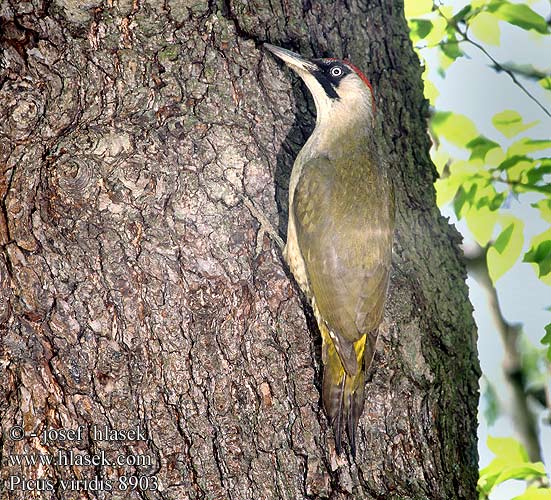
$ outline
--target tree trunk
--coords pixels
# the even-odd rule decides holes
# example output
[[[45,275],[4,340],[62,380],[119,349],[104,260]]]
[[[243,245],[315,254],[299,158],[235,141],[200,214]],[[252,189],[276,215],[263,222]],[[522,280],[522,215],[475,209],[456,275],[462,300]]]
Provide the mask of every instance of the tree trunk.
[[[477,475],[476,418],[478,395],[475,332],[458,247],[460,237],[436,209],[420,68],[409,41],[401,0],[282,1],[201,0],[1,0],[0,176],[0,275],[2,475],[5,499],[308,499],[474,499]],[[374,85],[380,118],[381,146],[387,153],[397,196],[397,226],[391,288],[358,433],[358,456],[335,455],[333,435],[320,404],[320,339],[311,316],[272,239],[265,234],[268,222],[285,235],[287,185],[293,160],[312,128],[315,109],[302,83],[261,47],[266,40],[306,55],[346,57],[365,70]]]

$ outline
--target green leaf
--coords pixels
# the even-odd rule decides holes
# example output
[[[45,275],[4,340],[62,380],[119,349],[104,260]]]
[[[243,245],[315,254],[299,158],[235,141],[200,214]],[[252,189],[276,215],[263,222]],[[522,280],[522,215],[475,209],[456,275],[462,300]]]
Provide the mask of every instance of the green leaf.
[[[447,164],[450,159],[450,154],[442,148],[438,148],[432,147],[430,153],[431,159],[436,167],[439,175],[442,175]]]
[[[496,129],[508,138],[511,138],[523,131],[532,127],[538,123],[538,120],[527,124],[523,123],[523,120],[521,116],[517,111],[511,110],[506,110],[493,116],[492,121]]]
[[[539,269],[539,273],[538,277],[543,277],[551,272],[551,240],[546,240],[533,247],[525,254],[523,261],[525,262],[538,264]]]
[[[465,219],[468,227],[474,238],[480,246],[485,247],[491,239],[495,226],[498,221],[498,214],[496,210],[505,199],[505,193],[497,193],[495,188],[491,181],[491,177],[487,171],[481,169],[482,164],[478,164],[471,162],[464,162],[462,176],[468,176],[469,183],[464,180],[459,182],[459,186],[466,186],[474,183],[478,187],[473,193],[469,192],[464,204],[461,208],[461,214]],[[458,175],[461,179],[461,174],[457,173],[454,167],[451,174]],[[461,162],[454,162],[452,166],[461,165]],[[472,173],[468,172],[473,169],[478,169],[478,172]]]
[[[548,196],[551,196],[551,184],[546,184],[542,185],[529,185],[523,189],[518,189],[519,192],[528,192],[533,191],[535,192],[544,194]]]
[[[507,198],[507,194],[504,192],[496,194],[492,199],[491,199],[489,204],[488,205],[491,211],[497,211],[503,204]]]
[[[528,455],[525,449],[519,442],[512,438],[499,438],[489,437],[487,441],[488,447],[496,456],[492,462],[486,467],[481,470],[478,483],[478,490],[482,493],[488,495],[495,486],[509,479],[527,479],[545,476],[545,469],[541,462],[533,463],[529,461]]]
[[[459,185],[452,177],[449,176],[445,178],[439,179],[435,182],[436,195],[436,199],[438,207],[442,207],[451,201],[455,196],[457,192]]]
[[[513,156],[511,157],[507,157],[503,162],[499,164],[497,168],[502,171],[510,170],[516,167],[520,163],[532,163],[532,161],[529,157],[525,156]]]
[[[551,194],[551,184],[539,184],[551,168],[551,160],[548,164],[546,159],[534,160],[526,156],[515,156],[507,158],[496,167],[499,170],[507,172],[507,179],[512,185],[513,191],[517,193],[533,192],[547,194]]]
[[[489,209],[489,207],[483,207],[481,208],[469,210],[465,216],[467,225],[475,240],[480,246],[485,247],[491,238],[496,224],[498,220],[498,216],[496,212]]]
[[[535,250],[542,244],[548,241],[551,241],[551,227],[545,231],[533,237],[530,243],[531,247],[531,250]],[[551,286],[551,273],[546,275],[541,275],[540,271],[540,267],[538,263],[531,263],[534,269],[534,270],[538,272],[540,281],[550,286]]]
[[[462,214],[464,207],[470,207],[473,203],[474,198],[479,184],[472,183],[468,191],[466,190],[464,186],[460,186],[457,191],[456,195],[454,199],[454,210],[456,215],[458,219],[462,219]]]
[[[514,222],[507,227],[507,228],[503,230],[494,243],[493,246],[500,254],[503,254],[510,240],[513,233],[514,227]]]
[[[453,62],[458,58],[464,55],[464,53],[461,49],[459,45],[459,41],[451,39],[444,43],[440,46],[441,51]]]
[[[521,182],[525,184],[527,173],[531,171],[535,165],[534,161],[528,158],[514,157],[517,161],[512,165],[507,168],[507,175],[508,179],[515,181]],[[515,186],[514,185],[515,191],[519,191],[523,192],[533,190],[535,190],[536,186],[517,186],[519,185]]]
[[[515,439],[511,437],[495,437],[489,436],[487,442],[488,449],[494,453],[499,460],[513,464],[522,464],[528,461],[529,459],[528,453],[523,445]]]
[[[447,26],[446,31],[447,35],[447,39],[441,42],[437,47],[439,49],[437,52],[439,61],[439,65],[437,71],[440,77],[445,78],[447,69],[454,63],[456,59],[465,55],[461,49],[459,43],[460,43],[455,34],[456,33],[454,29]]]
[[[439,111],[434,114],[431,121],[431,127],[436,136],[443,137],[451,143],[462,148],[479,136],[479,134],[474,124],[469,118],[464,115],[456,113]]]
[[[514,497],[512,500],[551,500],[551,488],[539,488],[536,486],[532,486],[527,488],[524,493],[519,496]]]
[[[424,19],[409,19],[410,32],[410,36],[414,43],[415,43],[426,38],[426,37],[431,31],[433,27],[432,21]]]
[[[436,86],[431,79],[425,77],[424,82],[424,96],[428,99],[430,104],[434,107],[436,100],[440,93]]]
[[[537,140],[526,138],[524,138],[518,141],[517,141],[510,146],[507,152],[507,156],[524,155],[531,152],[538,151],[546,150],[551,148],[551,140]]]
[[[531,205],[533,207],[539,209],[540,213],[540,217],[547,222],[551,223],[551,199],[543,199],[538,202]]]
[[[544,336],[541,340],[541,343],[548,346],[546,355],[549,362],[550,361],[551,363],[551,323],[545,326],[545,332],[546,332]]]
[[[482,196],[477,199],[475,206],[478,210],[479,209],[486,207],[491,211],[496,211],[501,207],[507,196],[506,192],[497,193],[493,187],[491,186],[493,193],[487,196]]]
[[[543,34],[547,34],[549,30],[545,19],[534,11],[526,4],[513,4],[502,0],[491,2],[491,4],[487,7],[488,12],[492,12],[501,19],[526,30],[534,30]]]
[[[444,5],[444,2],[438,2],[438,10],[437,10],[441,17],[443,17],[446,21],[451,18],[453,17],[453,13],[454,7],[451,5]]]
[[[526,174],[528,183],[532,185],[536,185],[544,180],[544,176],[551,174],[551,162],[547,163],[543,162],[541,164],[527,171]],[[545,202],[551,204],[551,200],[541,200],[543,210],[542,211],[542,217],[549,222],[551,222],[551,211],[549,206],[545,207]],[[544,211],[547,207],[547,211],[546,214],[550,217],[546,219]],[[531,206],[536,206],[534,207],[538,208],[536,203]]]
[[[471,11],[473,7],[469,4],[467,4],[467,5],[454,15],[452,20],[456,23],[463,22],[465,22],[468,18]]]
[[[493,149],[500,147],[499,144],[493,141],[482,135],[480,135],[466,144],[466,147],[471,150],[470,160],[480,159],[480,160],[484,161],[488,152]]]
[[[481,41],[489,45],[499,46],[500,42],[500,33],[499,20],[495,15],[488,12],[483,11],[472,18],[469,22],[469,26],[473,34]]]
[[[485,163],[492,166],[496,166],[500,164],[505,158],[505,153],[501,147],[499,148],[491,149],[486,155],[485,159]]]
[[[405,0],[404,4],[404,8],[405,14],[406,19],[420,17],[431,12],[433,8],[433,0]]]
[[[477,186],[472,184],[477,184],[482,180],[488,183],[491,177],[489,172],[482,172],[488,175],[486,179],[482,179],[481,171],[482,163],[478,161],[475,162],[460,160],[449,162],[450,158],[448,153],[444,153],[445,149],[442,147],[437,150],[431,150],[431,157],[436,165],[441,178],[437,180],[435,184],[437,196],[437,204],[441,207],[449,202],[457,195],[455,202],[455,206],[459,213],[462,209],[462,205],[466,203],[465,207],[470,208],[474,202]],[[461,186],[461,193],[457,192]]]
[[[533,65],[529,64],[521,64],[513,62],[504,62],[500,63],[500,67],[505,71],[509,71],[517,75],[521,75],[527,78],[532,80],[537,81],[548,76],[547,73],[540,70]],[[497,69],[494,65],[494,69]]]
[[[429,46],[434,46],[440,43],[446,34],[447,22],[444,18],[439,16],[433,20],[433,28],[430,33],[426,36],[425,40]]]
[[[524,240],[523,235],[523,222],[513,217],[502,216],[502,225],[507,224],[494,243],[488,248],[487,255],[487,262],[489,274],[493,284],[513,266],[521,254]]]
[[[541,85],[540,86],[547,90],[551,90],[551,76],[549,76],[547,77],[542,79],[537,82]]]

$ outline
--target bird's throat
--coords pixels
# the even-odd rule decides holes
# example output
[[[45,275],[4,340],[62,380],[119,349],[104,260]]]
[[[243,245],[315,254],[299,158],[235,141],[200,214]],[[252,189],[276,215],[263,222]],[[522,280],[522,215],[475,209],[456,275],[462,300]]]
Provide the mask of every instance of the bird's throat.
[[[373,129],[371,117],[361,116],[341,115],[334,113],[330,121],[331,124],[323,123],[323,119],[316,123],[315,129],[305,145],[306,153],[309,151],[327,152],[327,156],[332,159],[348,155],[352,152],[362,149],[367,149],[373,134]]]

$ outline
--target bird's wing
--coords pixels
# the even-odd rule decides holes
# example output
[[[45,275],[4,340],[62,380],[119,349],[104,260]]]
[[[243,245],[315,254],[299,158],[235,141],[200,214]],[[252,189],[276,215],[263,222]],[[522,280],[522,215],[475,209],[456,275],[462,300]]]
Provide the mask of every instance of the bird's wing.
[[[381,182],[381,175],[375,175],[377,166],[366,163],[360,168],[350,168],[355,165],[341,165],[339,169],[328,158],[314,158],[304,165],[294,193],[293,206],[298,243],[304,260],[310,287],[318,311],[336,340],[335,345],[343,364],[349,373],[355,373],[358,367],[353,344],[366,334],[377,329],[382,317],[390,270],[394,211],[393,198],[390,188]],[[349,161],[369,161],[364,156]]]

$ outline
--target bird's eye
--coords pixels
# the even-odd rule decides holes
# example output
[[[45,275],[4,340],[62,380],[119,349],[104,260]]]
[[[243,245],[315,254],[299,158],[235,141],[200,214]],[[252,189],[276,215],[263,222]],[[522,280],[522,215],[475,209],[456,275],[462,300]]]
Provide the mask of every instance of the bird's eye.
[[[336,77],[337,77],[341,76],[343,72],[341,68],[336,66],[332,68],[331,68],[330,72],[331,76]]]

